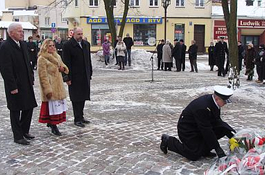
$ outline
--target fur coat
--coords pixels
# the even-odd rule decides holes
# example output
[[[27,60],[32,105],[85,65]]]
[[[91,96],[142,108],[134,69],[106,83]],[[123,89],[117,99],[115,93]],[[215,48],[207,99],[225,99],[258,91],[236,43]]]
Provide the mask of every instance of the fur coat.
[[[66,98],[66,92],[64,87],[63,80],[61,72],[59,72],[59,68],[60,66],[64,68],[64,74],[68,74],[69,70],[65,64],[62,61],[60,57],[57,53],[53,54],[46,53],[38,57],[38,70],[39,80],[41,91],[41,98],[43,102],[49,101],[46,97],[47,94],[52,93],[52,96],[50,100],[61,100]]]

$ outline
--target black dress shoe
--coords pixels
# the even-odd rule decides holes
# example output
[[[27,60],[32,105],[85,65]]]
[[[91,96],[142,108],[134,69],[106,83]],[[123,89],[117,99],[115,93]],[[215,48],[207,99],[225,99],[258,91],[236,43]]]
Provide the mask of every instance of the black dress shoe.
[[[85,127],[85,126],[80,120],[79,122],[75,122],[74,124],[79,127]]]
[[[24,136],[26,139],[30,140],[35,138],[36,137],[28,133],[25,133]]]
[[[84,120],[83,118],[82,123],[87,124],[89,124],[91,122],[85,119]]]
[[[14,142],[22,145],[29,145],[31,143],[27,141],[28,140],[22,139],[16,140],[15,138]]]
[[[165,134],[163,134],[161,138],[161,141],[160,148],[164,154],[167,154],[168,150],[168,142],[169,136]]]

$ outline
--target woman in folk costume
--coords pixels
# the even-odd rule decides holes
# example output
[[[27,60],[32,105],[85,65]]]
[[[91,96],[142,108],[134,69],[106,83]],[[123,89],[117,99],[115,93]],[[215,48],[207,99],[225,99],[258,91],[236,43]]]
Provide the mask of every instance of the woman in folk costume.
[[[50,127],[53,134],[58,136],[62,135],[61,134],[56,125],[65,121],[66,121],[66,114],[67,106],[65,98],[66,98],[66,92],[63,84],[62,73],[68,74],[69,71],[66,65],[62,62],[61,57],[57,54],[54,41],[50,39],[46,39],[43,43],[38,54],[38,72],[41,91],[41,98],[42,102],[39,120],[40,123],[47,123],[47,127]]]

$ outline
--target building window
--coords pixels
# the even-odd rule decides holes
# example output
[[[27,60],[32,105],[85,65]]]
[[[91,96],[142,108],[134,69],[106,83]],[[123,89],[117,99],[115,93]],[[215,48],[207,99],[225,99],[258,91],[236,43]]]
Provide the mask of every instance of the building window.
[[[140,5],[140,0],[130,0],[130,6],[135,7],[139,7]]]
[[[184,5],[184,0],[176,0],[176,7],[183,7]]]
[[[262,1],[262,0],[258,0],[258,5],[260,8]]]
[[[204,5],[204,0],[196,0],[195,5],[197,7],[203,7]]]
[[[133,27],[134,34],[133,35],[134,41],[134,45],[143,46],[147,46],[148,44],[148,40],[151,36],[152,37],[156,38],[156,25],[154,24],[134,24]]]
[[[75,7],[78,7],[78,0],[75,0]]]
[[[107,40],[111,41],[111,34],[109,28],[107,24],[92,24],[92,35],[91,42],[93,46],[101,46],[104,41],[104,39],[109,39]]]
[[[98,7],[98,0],[89,0],[89,6],[96,7]],[[115,3],[116,5],[116,0]]]
[[[15,18],[14,20],[15,22],[19,22],[19,18]]]
[[[246,6],[253,6],[253,1],[255,0],[246,0]]]
[[[50,26],[50,17],[45,17],[45,24],[46,26]]]
[[[150,0],[150,4],[149,2],[150,7],[157,7],[158,5],[158,0]]]
[[[182,39],[184,40],[185,34],[185,24],[175,24],[174,37],[174,38],[179,40]]]

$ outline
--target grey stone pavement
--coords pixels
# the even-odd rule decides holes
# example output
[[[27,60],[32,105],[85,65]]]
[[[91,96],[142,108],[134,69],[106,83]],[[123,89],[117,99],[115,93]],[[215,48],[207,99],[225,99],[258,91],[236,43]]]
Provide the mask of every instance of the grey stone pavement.
[[[208,87],[227,84],[227,78],[217,77],[217,72],[211,72],[207,70],[203,70],[198,73],[192,73],[187,70],[183,72],[176,72],[154,71],[154,82],[150,83],[146,80],[151,80],[151,72],[147,70],[138,70],[128,69],[124,71],[119,71],[115,69],[101,68],[95,68],[91,88],[91,101],[86,103],[84,116],[92,122],[84,128],[78,128],[73,123],[73,116],[71,104],[68,98],[67,121],[58,126],[62,133],[62,137],[57,137],[52,134],[45,124],[38,123],[40,100],[38,79],[36,74],[35,93],[39,106],[35,108],[30,133],[36,136],[29,146],[14,144],[10,125],[9,112],[6,106],[3,81],[0,77],[0,116],[1,120],[0,145],[0,174],[16,175],[33,174],[66,175],[100,174],[98,175],[119,174],[133,175],[140,174],[150,175],[201,174],[217,159],[203,158],[196,162],[190,161],[175,153],[170,152],[165,156],[159,149],[161,134],[166,133],[177,137],[177,123],[179,115],[185,106],[192,100],[200,95],[211,92]],[[233,103],[226,106],[222,109],[222,117],[237,130],[245,127],[262,128],[265,122],[264,115],[265,111],[263,103],[255,103],[255,99],[245,99],[242,93],[242,98],[238,96],[232,97]],[[253,82],[247,82],[242,77],[242,86],[258,86]],[[223,148],[228,151],[227,139],[223,138],[220,142]],[[260,87],[263,92],[265,87]]]

